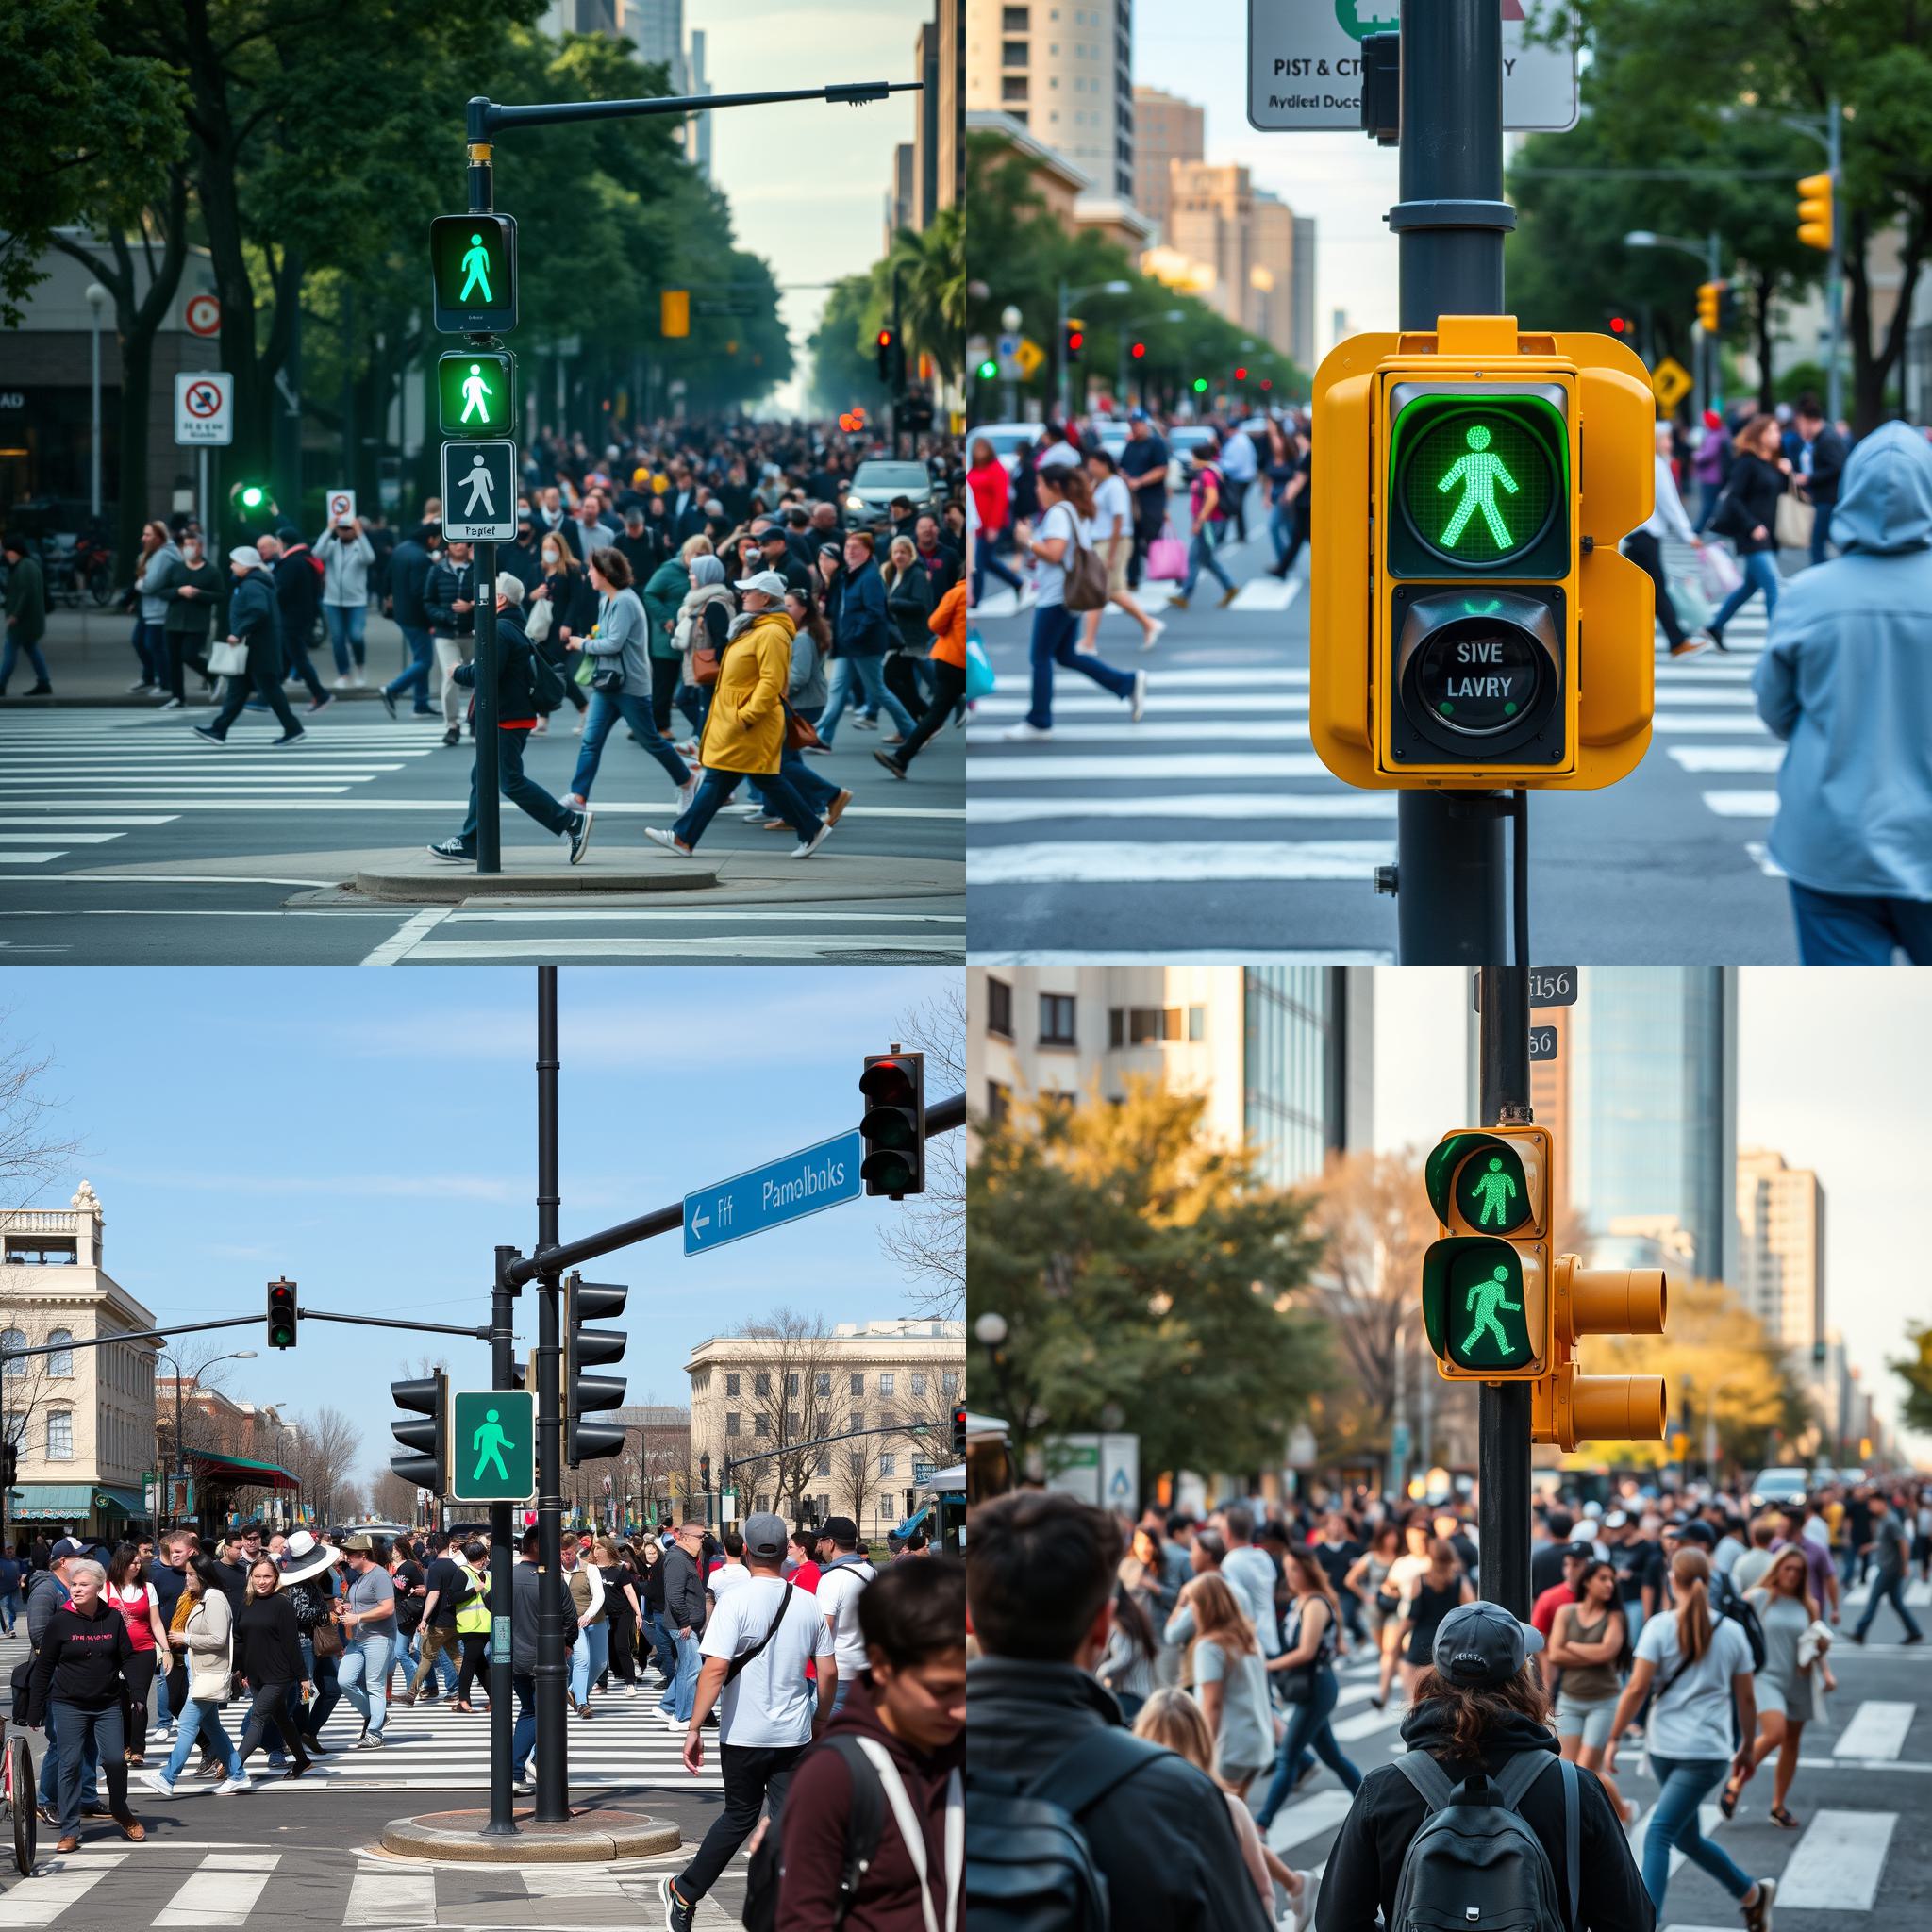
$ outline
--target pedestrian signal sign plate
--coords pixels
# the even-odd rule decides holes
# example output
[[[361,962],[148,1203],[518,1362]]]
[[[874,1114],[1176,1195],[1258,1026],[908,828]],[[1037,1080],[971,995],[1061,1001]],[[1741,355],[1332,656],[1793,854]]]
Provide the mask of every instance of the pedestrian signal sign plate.
[[[434,324],[438,332],[480,335],[506,333],[515,327],[517,319],[515,220],[506,214],[465,214],[432,218],[431,238]]]
[[[495,543],[513,541],[517,535],[516,507],[517,448],[512,441],[447,441],[442,446],[443,535],[448,541]]]
[[[438,392],[441,430],[446,436],[472,437],[507,434],[513,429],[515,408],[513,355],[501,351],[445,352],[438,359]]]
[[[461,1502],[527,1502],[535,1495],[535,1398],[533,1392],[513,1391],[453,1391],[450,1440],[450,1497]]]

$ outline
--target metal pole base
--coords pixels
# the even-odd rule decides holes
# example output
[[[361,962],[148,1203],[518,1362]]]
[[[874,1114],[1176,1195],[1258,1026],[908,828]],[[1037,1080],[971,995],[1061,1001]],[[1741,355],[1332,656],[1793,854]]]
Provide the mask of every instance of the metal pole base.
[[[1504,824],[1507,799],[1493,793],[1440,793],[1410,791],[1398,794],[1398,954],[1401,964],[1500,965],[1508,959]]]

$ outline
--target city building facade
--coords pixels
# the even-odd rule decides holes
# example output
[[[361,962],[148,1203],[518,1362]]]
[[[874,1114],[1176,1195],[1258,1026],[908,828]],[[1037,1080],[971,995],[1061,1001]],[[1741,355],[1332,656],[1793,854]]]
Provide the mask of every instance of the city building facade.
[[[1779,1152],[1753,1147],[1740,1151],[1736,1169],[1737,1212],[1740,1229],[1740,1270],[1734,1285],[1745,1304],[1763,1324],[1768,1338],[1795,1354],[1808,1355],[1824,1335],[1824,1192],[1816,1172],[1790,1167]]]
[[[1159,239],[1166,240],[1172,201],[1171,164],[1195,162],[1205,159],[1205,108],[1154,87],[1137,85],[1133,92],[1135,125],[1133,198],[1136,206],[1155,225]]]
[[[1008,113],[1083,173],[1100,194],[1131,203],[1135,193],[1135,109],[1131,65],[1132,0],[1074,6],[1052,0],[965,0],[966,108]]]

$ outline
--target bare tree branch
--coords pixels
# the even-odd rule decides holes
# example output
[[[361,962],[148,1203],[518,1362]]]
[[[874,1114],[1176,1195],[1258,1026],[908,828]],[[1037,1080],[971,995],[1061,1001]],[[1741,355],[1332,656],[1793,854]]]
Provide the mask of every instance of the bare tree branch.
[[[62,1174],[82,1144],[78,1139],[58,1134],[53,1118],[64,1104],[47,1093],[43,1080],[53,1064],[53,1055],[41,1053],[10,1031],[10,1015],[0,1015],[0,1194],[10,1208],[30,1206],[34,1196]]]
[[[906,1296],[919,1315],[956,1320],[963,1313],[966,1287],[966,1252],[964,1133],[957,1131],[926,1141],[924,1192],[900,1203],[879,1236],[884,1252],[910,1277]],[[962,980],[947,980],[938,993],[900,1016],[897,1030],[901,1042],[924,1056],[926,1093],[939,1098],[963,1090],[965,1079],[965,993]]]

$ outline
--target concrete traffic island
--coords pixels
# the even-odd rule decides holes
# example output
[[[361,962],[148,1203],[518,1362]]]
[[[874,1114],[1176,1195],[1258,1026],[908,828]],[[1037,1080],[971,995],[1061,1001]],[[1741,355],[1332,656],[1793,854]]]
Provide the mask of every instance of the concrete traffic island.
[[[576,897],[609,894],[654,894],[702,891],[718,886],[719,872],[685,859],[661,859],[645,851],[599,850],[593,845],[579,866],[565,865],[558,853],[514,848],[503,854],[503,872],[480,874],[473,865],[437,859],[424,850],[364,857],[344,889],[381,903],[448,905],[483,898]]]
[[[618,1807],[575,1807],[567,1820],[541,1824],[535,1822],[534,1807],[518,1807],[515,1814],[518,1829],[514,1834],[484,1835],[491,1815],[487,1807],[441,1811],[391,1821],[382,1830],[381,1848],[395,1857],[478,1864],[605,1864],[623,1859],[659,1857],[679,1850],[682,1840],[678,1824],[667,1819]]]

